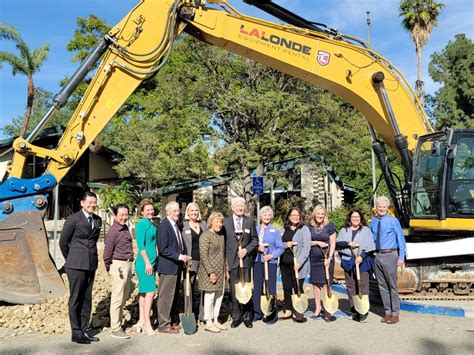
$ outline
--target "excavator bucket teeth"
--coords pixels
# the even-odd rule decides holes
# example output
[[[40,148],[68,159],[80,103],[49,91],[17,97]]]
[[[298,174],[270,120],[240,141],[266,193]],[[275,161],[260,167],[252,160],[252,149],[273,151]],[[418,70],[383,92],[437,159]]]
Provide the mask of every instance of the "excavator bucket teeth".
[[[40,303],[47,298],[63,296],[67,290],[49,254],[48,243],[46,232],[41,213],[36,212],[20,212],[12,214],[0,222],[0,301],[17,304],[34,303]]]

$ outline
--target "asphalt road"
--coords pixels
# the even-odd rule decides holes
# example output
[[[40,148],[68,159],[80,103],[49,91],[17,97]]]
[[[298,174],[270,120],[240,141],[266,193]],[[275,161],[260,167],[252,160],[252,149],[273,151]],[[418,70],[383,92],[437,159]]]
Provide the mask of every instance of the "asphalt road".
[[[367,323],[360,325],[339,312],[339,317],[335,322],[327,323],[320,319],[316,320],[309,319],[306,324],[297,324],[290,320],[280,321],[271,327],[261,322],[256,322],[253,329],[248,329],[243,326],[218,334],[212,334],[201,329],[195,334],[191,336],[183,334],[150,336],[133,334],[131,339],[125,340],[112,338],[105,332],[98,334],[100,342],[87,345],[80,345],[72,343],[69,335],[44,335],[34,334],[0,338],[0,354],[54,354],[77,353],[128,354],[258,354],[270,353],[275,354],[375,354],[471,354],[474,347],[474,318],[457,318],[402,312],[400,324],[388,325],[380,323],[380,316],[371,312]]]

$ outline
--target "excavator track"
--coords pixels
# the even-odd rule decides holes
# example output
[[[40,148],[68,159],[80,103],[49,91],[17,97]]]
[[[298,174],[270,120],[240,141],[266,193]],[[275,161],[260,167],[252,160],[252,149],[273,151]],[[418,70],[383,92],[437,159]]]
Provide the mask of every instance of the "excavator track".
[[[462,274],[457,276],[453,273],[447,276],[441,264],[437,265],[428,264],[428,268],[421,269],[419,265],[413,265],[398,273],[398,287],[400,292],[399,296],[401,300],[414,301],[474,301],[474,294],[473,281],[470,272],[472,265],[472,260],[467,258],[462,266],[465,270],[456,268],[457,272]],[[334,277],[337,282],[344,284],[344,272],[340,265],[339,258],[336,258]],[[370,291],[376,294],[379,293],[378,285],[376,280],[371,278],[370,283]],[[426,275],[431,276],[429,280],[421,280],[420,276],[420,271]],[[438,279],[434,278],[439,275]]]
[[[430,293],[425,294],[421,292],[419,294],[415,294],[407,295],[400,294],[399,296],[401,300],[412,301],[474,301],[474,295],[463,296],[459,295],[449,294],[428,294]]]

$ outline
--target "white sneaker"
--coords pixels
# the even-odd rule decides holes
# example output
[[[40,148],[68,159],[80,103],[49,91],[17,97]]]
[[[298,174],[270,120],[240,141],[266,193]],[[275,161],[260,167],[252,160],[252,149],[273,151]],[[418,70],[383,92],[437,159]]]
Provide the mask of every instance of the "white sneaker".
[[[127,334],[121,330],[115,330],[117,331],[112,331],[110,335],[111,335],[111,337],[122,339],[129,339],[130,337],[131,336]]]
[[[222,331],[224,331],[228,329],[226,325],[222,324],[220,324],[217,320],[213,322],[213,325],[218,329]]]
[[[207,331],[214,333],[219,333],[220,331],[220,329],[215,326],[211,321],[208,321],[205,327],[203,328]]]

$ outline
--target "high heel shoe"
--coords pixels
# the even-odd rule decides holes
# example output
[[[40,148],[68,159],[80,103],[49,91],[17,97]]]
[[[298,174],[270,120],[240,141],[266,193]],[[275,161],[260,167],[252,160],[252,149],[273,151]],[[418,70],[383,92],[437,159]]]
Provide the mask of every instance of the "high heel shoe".
[[[136,324],[136,328],[137,334],[141,333],[143,331],[144,323],[140,321],[139,320]]]
[[[146,322],[142,327],[143,332],[148,336],[152,336],[156,335],[156,333],[153,329],[150,323],[147,324]]]

